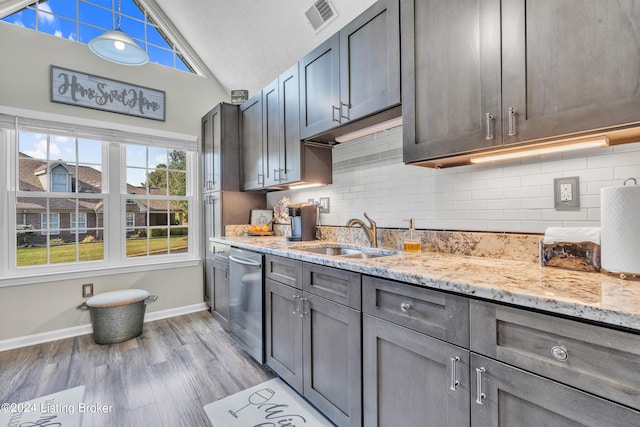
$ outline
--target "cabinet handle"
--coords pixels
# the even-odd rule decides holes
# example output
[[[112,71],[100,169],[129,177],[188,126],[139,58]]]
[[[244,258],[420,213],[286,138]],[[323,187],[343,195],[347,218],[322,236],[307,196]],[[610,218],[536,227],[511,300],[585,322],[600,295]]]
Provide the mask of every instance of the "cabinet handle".
[[[491,113],[487,113],[485,114],[486,124],[486,134],[485,139],[488,140],[494,140],[493,125],[492,121],[496,119],[495,118]]]
[[[508,136],[512,136],[516,135],[515,122],[515,118],[518,114],[517,113],[513,107],[509,107],[508,110]]]
[[[274,181],[278,182],[282,180],[280,178],[279,176],[280,170],[278,169],[274,169]]]
[[[286,181],[286,169],[279,169],[279,176],[278,181]]]
[[[332,121],[334,121],[340,123],[341,110],[341,106],[337,107],[333,105],[332,106]],[[335,115],[335,111],[338,110],[338,119],[336,119]]]
[[[293,295],[294,305],[294,309],[292,313],[294,315],[298,314],[300,312],[299,303],[300,296],[298,295]]]
[[[566,361],[568,358],[568,353],[567,349],[561,346],[555,346],[551,348],[551,353],[554,358],[559,361]]]
[[[401,303],[400,307],[402,312],[408,312],[412,307],[410,303]]]
[[[264,185],[264,175],[262,174],[258,174],[258,185]],[[261,176],[262,178],[262,183],[261,180]]]
[[[486,394],[482,392],[482,376],[486,371],[487,370],[483,367],[479,367],[481,368],[476,368],[477,382],[477,386],[476,403],[482,405],[483,403],[483,399],[487,398],[486,397]]]
[[[461,360],[460,359],[457,355],[456,357],[451,357],[451,383],[450,388],[452,391],[456,391],[459,384],[459,382],[457,379],[457,371],[456,373],[457,362]]]
[[[350,108],[352,107],[350,103],[349,104],[343,103],[341,101],[340,111],[340,115],[341,119],[344,118],[348,120],[352,120],[350,118]],[[347,114],[346,116],[342,114],[342,107],[345,107],[347,112]]]
[[[308,305],[308,298],[304,297],[300,297],[300,300],[302,311],[300,314],[301,319],[302,318],[306,315],[308,314],[306,309],[305,308],[305,303],[306,301]]]

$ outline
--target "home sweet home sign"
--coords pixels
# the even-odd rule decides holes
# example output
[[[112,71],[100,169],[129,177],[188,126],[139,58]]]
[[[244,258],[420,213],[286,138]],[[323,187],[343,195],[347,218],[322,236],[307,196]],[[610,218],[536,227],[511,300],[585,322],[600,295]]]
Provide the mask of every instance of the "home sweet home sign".
[[[51,101],[66,104],[157,120],[165,121],[165,92],[122,82],[59,67],[51,65]]]

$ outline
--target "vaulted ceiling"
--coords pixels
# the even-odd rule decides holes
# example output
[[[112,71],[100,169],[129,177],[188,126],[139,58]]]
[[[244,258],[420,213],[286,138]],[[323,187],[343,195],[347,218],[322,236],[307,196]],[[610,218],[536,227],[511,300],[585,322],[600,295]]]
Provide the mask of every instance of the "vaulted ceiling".
[[[328,0],[337,12],[337,17],[318,31],[314,30],[304,14],[317,0],[190,0],[186,1],[166,0],[141,0],[140,4],[155,3],[164,13],[206,66],[228,92],[233,89],[248,89],[251,95],[260,90],[307,53],[373,4],[376,0]],[[18,10],[34,0],[0,0],[0,10]]]
[[[225,89],[247,89],[252,94],[260,90],[307,53],[369,7],[376,0],[330,0],[339,16],[316,33],[304,14],[316,0],[192,0],[186,1],[154,0],[219,81]]]

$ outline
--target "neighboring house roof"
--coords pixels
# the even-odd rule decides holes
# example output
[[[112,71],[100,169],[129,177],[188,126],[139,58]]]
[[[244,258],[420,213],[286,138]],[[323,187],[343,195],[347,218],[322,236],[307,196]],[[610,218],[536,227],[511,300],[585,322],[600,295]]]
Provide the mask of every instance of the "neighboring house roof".
[[[101,193],[102,181],[101,171],[88,166],[78,166],[76,175],[74,167],[70,166],[61,160],[49,161],[49,170],[45,161],[33,158],[23,153],[19,153],[19,190],[23,191],[40,192],[47,192],[38,176],[60,165],[67,169],[72,176],[74,187],[78,186],[79,193]],[[47,199],[32,197],[19,197],[15,209],[24,210],[45,210]],[[54,211],[75,211],[75,201],[71,199],[49,197],[49,210]],[[167,202],[163,200],[136,200],[141,211],[146,211],[148,206],[151,212],[166,212]],[[102,211],[103,201],[87,198],[79,198],[79,211]],[[129,194],[142,195],[146,194],[146,188],[127,184],[127,190]],[[149,188],[150,195],[165,195],[164,190],[157,188]]]

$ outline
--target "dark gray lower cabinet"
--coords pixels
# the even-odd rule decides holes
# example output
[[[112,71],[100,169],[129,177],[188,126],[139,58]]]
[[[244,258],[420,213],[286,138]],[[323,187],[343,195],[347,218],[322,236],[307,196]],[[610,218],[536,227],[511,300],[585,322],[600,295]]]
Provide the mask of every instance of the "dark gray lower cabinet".
[[[561,427],[588,426],[593,427],[636,426],[640,425],[640,412],[605,400],[553,381],[479,355],[471,353],[472,393],[471,426],[476,427],[533,427],[546,426]]]
[[[325,415],[339,426],[361,426],[361,394],[362,390],[361,361],[362,354],[361,341],[361,315],[360,311],[271,279],[267,277],[265,281],[266,345],[266,362],[269,367],[317,407]],[[272,266],[274,257],[267,256],[267,264]],[[267,271],[267,276],[275,276]]]
[[[228,259],[225,260],[214,258],[212,262],[213,268],[212,314],[220,323],[225,330],[228,330],[229,306],[229,300],[230,296],[229,289],[229,281],[228,276],[229,268]]]
[[[364,314],[363,319],[363,398],[364,426],[388,426],[419,427],[430,426],[439,427],[468,426],[470,417],[469,352],[464,349],[386,321]]]
[[[301,393],[303,389],[302,331],[302,319],[298,312],[299,302],[302,292],[292,287],[267,278],[265,282],[266,342],[266,364],[290,385]]]
[[[331,420],[341,426],[361,426],[361,315],[359,311],[305,292],[302,299],[303,313],[303,336],[304,396],[316,406]]]

